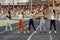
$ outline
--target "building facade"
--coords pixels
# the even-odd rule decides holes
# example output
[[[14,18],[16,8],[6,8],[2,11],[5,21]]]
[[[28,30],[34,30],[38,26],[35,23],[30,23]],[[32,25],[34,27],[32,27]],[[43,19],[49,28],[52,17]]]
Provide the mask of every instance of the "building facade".
[[[10,5],[8,4],[13,5],[14,2],[14,5],[18,5],[18,3],[25,3],[29,1],[30,0],[0,0],[0,4],[3,5]]]

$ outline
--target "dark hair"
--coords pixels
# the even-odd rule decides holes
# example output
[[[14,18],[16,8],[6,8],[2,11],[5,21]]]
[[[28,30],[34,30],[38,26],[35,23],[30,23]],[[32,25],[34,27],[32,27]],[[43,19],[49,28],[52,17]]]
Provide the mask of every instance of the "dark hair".
[[[20,14],[19,12],[18,14]]]
[[[11,20],[11,16],[7,16],[9,15],[5,16]]]
[[[43,12],[43,15],[45,15],[45,12]]]
[[[55,14],[55,10],[53,9],[54,14]]]
[[[5,17],[9,18],[8,15]]]

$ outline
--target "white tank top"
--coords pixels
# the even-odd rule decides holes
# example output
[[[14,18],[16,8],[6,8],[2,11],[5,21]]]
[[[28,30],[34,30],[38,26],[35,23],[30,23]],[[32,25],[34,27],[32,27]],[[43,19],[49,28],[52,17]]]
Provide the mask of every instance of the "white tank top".
[[[51,20],[55,20],[54,14],[53,16],[51,13]]]
[[[19,19],[22,19],[23,17],[23,15],[21,13],[19,16]]]

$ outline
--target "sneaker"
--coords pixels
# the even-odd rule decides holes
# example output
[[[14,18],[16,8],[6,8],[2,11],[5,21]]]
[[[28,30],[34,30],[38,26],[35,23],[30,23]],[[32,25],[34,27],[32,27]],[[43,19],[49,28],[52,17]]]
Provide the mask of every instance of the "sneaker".
[[[25,30],[24,33],[26,33]]]
[[[28,34],[30,31],[27,31]]]
[[[49,35],[51,32],[52,31],[49,31]]]
[[[17,32],[20,33],[20,31]]]
[[[34,31],[35,33],[37,32],[35,31]]]
[[[57,33],[56,30],[55,33]]]

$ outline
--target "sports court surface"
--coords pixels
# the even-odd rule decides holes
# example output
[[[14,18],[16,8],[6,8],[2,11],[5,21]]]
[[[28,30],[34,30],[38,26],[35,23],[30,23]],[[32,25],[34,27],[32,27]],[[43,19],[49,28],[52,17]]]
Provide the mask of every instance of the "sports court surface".
[[[59,26],[60,22],[60,21],[56,21],[57,33],[55,35],[53,27],[52,29],[52,33],[51,34],[47,33],[49,32],[49,28],[50,24],[49,26],[50,22],[51,21],[46,20],[46,28],[47,32],[45,33],[42,32],[41,34],[39,30],[39,25],[40,21],[38,20],[33,21],[35,22],[35,26],[37,30],[36,34],[31,26],[31,28],[30,33],[26,33],[25,34],[21,31],[22,32],[18,34],[17,27],[17,23],[12,24],[13,30],[12,32],[8,29],[7,33],[5,30],[5,25],[4,27],[0,27],[0,40],[60,40],[60,24]],[[25,25],[25,31],[27,32],[28,30],[28,25],[29,27],[28,22],[29,24],[28,20],[26,20],[24,21]]]

